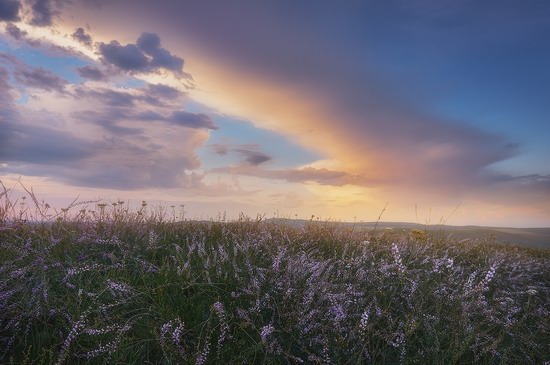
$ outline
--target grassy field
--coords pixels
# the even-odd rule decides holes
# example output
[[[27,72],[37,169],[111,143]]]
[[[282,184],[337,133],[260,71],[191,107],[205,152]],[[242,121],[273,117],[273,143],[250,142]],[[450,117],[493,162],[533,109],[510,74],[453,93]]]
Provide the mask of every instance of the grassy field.
[[[498,244],[489,240],[455,240],[417,230],[396,232],[317,222],[295,227],[281,223],[243,218],[237,221],[179,222],[161,209],[153,210],[145,205],[131,212],[122,204],[94,205],[92,210],[82,209],[69,218],[66,210],[48,216],[46,204],[35,202],[33,206],[35,219],[26,222],[31,207],[9,200],[5,193],[0,203],[0,364],[403,364],[550,364],[550,250]]]

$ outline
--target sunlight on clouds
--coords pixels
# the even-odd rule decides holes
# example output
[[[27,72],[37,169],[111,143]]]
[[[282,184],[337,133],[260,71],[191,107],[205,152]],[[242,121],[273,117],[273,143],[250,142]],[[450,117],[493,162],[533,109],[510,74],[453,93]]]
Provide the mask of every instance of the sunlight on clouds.
[[[350,28],[334,28],[322,18],[297,21],[255,6],[227,17],[222,2],[216,8],[187,4],[185,15],[169,9],[184,9],[179,2],[134,2],[122,0],[100,5],[77,1],[66,4],[50,25],[38,27],[17,21],[24,38],[10,33],[9,46],[28,40],[35,53],[54,54],[62,63],[50,68],[45,62],[36,67],[12,64],[11,78],[4,78],[11,89],[5,93],[21,119],[12,128],[30,139],[12,137],[12,145],[26,148],[25,154],[12,148],[16,164],[33,160],[38,168],[31,173],[52,176],[57,173],[65,177],[57,186],[68,191],[82,191],[76,185],[88,184],[93,187],[85,191],[145,198],[162,197],[168,200],[189,199],[210,209],[218,202],[233,212],[245,208],[249,214],[285,210],[285,214],[333,214],[332,218],[375,220],[388,201],[387,219],[415,221],[415,204],[426,207],[420,221],[448,215],[460,201],[469,206],[456,212],[452,223],[497,221],[523,224],[518,216],[548,217],[548,196],[550,176],[539,168],[519,176],[521,169],[510,169],[498,174],[490,170],[519,153],[518,141],[473,123],[475,118],[465,123],[448,114],[434,115],[421,95],[407,95],[414,89],[434,86],[400,79],[370,58],[389,50],[369,44],[381,40],[358,24],[354,30],[370,36],[368,44],[337,41]],[[38,187],[53,186],[53,180],[30,177],[28,182]],[[36,148],[27,140],[40,143],[44,134],[54,139]],[[84,154],[72,160],[64,155],[73,150]],[[13,173],[12,161],[8,159],[1,167]],[[51,155],[34,159],[36,151],[47,151]],[[72,63],[58,55],[76,58],[83,64]],[[238,128],[234,124],[245,121],[254,127]],[[301,148],[290,149],[276,138]],[[333,39],[322,37],[336,29]],[[443,52],[443,61],[455,62]],[[60,140],[69,147],[56,148]],[[299,30],[300,37],[288,38]],[[247,30],[258,31],[252,37]]]
[[[57,30],[53,28],[45,27],[38,27],[21,22],[16,25],[23,31],[27,32],[30,39],[37,40],[44,40],[54,45],[74,50],[93,60],[98,60],[97,54],[91,49],[73,39],[69,36],[75,29],[66,29],[62,26]]]

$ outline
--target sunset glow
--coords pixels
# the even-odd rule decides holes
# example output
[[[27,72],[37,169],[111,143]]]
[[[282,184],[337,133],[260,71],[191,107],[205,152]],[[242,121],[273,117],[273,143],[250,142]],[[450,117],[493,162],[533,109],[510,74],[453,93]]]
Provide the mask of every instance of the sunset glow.
[[[348,221],[376,221],[385,206],[383,220],[516,227],[550,227],[550,102],[550,74],[546,63],[550,56],[550,5],[545,2],[510,2],[490,3],[471,1],[290,2],[142,0],[94,1],[0,0],[0,179],[5,186],[21,192],[19,181],[35,190],[39,197],[60,207],[79,196],[81,200],[97,199],[184,205],[190,218],[216,217],[220,213],[235,219],[239,214],[326,219]]]

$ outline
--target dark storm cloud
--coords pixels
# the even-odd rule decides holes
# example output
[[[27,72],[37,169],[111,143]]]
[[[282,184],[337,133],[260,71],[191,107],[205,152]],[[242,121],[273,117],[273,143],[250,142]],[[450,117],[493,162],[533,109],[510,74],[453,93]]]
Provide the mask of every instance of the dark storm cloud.
[[[179,57],[173,55],[167,50],[161,47],[160,37],[154,33],[143,33],[138,39],[136,44],[121,45],[118,41],[112,41],[108,44],[102,43],[99,44],[99,51],[103,59],[107,64],[111,64],[125,71],[147,73],[163,69],[171,71],[178,75],[183,76],[183,67],[184,61]]]
[[[91,35],[87,34],[84,29],[80,27],[75,30],[72,34],[72,38],[76,40],[89,47],[91,47],[93,43],[93,39],[92,39]]]
[[[88,79],[96,81],[100,81],[106,79],[106,77],[101,70],[93,66],[87,65],[89,66],[84,66],[77,69],[77,73],[82,77]]]
[[[17,40],[21,40],[23,38],[27,35],[27,32],[23,31],[13,23],[7,23],[5,29],[7,33],[15,39]]]
[[[0,21],[19,21],[19,13],[21,6],[20,2],[15,0],[2,0],[0,3]]]
[[[174,111],[167,120],[168,121],[180,126],[191,128],[200,128],[211,129],[213,130],[218,128],[215,124],[211,117],[203,113],[193,113],[185,111]]]

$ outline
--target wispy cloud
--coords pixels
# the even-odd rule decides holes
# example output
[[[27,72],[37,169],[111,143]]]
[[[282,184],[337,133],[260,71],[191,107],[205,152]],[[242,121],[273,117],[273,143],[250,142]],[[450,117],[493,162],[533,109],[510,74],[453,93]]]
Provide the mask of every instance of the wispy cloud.
[[[301,168],[277,169],[269,169],[258,166],[262,163],[253,163],[246,161],[249,163],[232,166],[209,169],[209,173],[219,173],[259,177],[267,179],[273,179],[299,183],[310,182],[314,182],[322,185],[341,186],[351,184],[357,185],[367,183],[358,176],[355,176],[343,171],[336,171],[323,168],[305,167]],[[375,181],[370,181],[370,185],[375,184]]]

